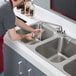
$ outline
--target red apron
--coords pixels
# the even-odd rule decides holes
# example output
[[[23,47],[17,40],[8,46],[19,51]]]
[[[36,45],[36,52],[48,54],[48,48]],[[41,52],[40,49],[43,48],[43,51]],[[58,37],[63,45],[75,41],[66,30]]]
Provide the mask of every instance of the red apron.
[[[4,35],[3,34],[0,38],[0,72],[1,74],[4,70],[3,63],[3,52],[2,52],[3,40]]]

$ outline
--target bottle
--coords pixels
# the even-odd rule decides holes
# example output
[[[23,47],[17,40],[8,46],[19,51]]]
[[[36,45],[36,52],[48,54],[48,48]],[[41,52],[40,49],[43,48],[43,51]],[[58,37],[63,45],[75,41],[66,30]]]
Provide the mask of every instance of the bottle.
[[[26,15],[29,15],[30,11],[30,2],[26,2],[25,11]]]
[[[21,14],[25,14],[25,10],[23,9],[25,9],[24,4],[24,2],[23,2],[17,7],[21,10]]]
[[[25,14],[25,8],[23,3],[21,6],[21,14]]]
[[[34,12],[35,8],[33,1],[34,0],[31,0],[30,5],[30,15],[31,17],[34,16]]]

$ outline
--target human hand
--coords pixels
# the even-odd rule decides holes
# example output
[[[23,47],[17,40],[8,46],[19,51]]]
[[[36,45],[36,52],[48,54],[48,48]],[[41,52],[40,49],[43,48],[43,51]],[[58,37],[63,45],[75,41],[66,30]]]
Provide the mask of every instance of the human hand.
[[[39,35],[42,30],[40,29],[34,29],[33,33],[37,35]]]
[[[28,33],[30,34],[26,34],[24,38],[28,40],[34,40],[33,36],[32,38],[32,33]]]

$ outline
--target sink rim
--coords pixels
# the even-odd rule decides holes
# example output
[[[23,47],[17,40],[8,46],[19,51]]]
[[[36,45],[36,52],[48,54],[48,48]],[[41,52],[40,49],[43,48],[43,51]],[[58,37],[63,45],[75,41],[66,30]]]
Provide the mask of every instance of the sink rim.
[[[48,41],[46,41],[36,46],[35,51],[36,49],[37,48],[43,45],[48,44],[48,43],[53,41],[57,39],[61,39],[62,38],[68,41],[68,42],[74,43],[72,44],[76,44],[76,40],[75,40],[72,38],[68,36],[61,36],[61,37],[57,35],[58,36],[54,36],[48,39]],[[71,41],[69,41],[69,40],[70,40]]]
[[[54,36],[43,41],[43,42],[35,44],[36,45],[29,45],[24,43],[30,50],[31,48],[31,52],[32,51],[36,54],[41,58],[50,63],[51,64],[64,73],[70,76],[67,72],[64,71],[63,66],[68,63],[76,58],[76,55],[72,56],[73,57],[68,58],[62,62],[58,63],[54,63],[52,62],[48,59],[43,56],[36,51],[35,48],[36,48],[41,45],[46,44],[46,43],[55,39],[59,37],[60,37],[58,33],[54,30],[52,29],[54,33]],[[67,39],[71,38],[69,39],[72,39],[71,42],[76,44],[76,40],[72,40],[74,39],[70,37],[66,35],[65,38]],[[59,64],[60,68],[58,66]],[[62,66],[60,66],[61,64]],[[36,24],[36,23],[35,22],[35,24]],[[33,24],[32,23],[32,25],[33,25]],[[31,26],[31,25],[30,24],[30,26]],[[51,27],[51,26],[50,25],[50,27]],[[49,29],[50,29],[50,28],[49,27]],[[32,49],[32,47],[33,47],[33,48]]]
[[[50,43],[55,40],[57,39],[61,39],[61,37],[56,37],[52,39],[51,37],[51,40],[47,41],[46,42],[36,46],[36,47],[35,50],[36,52],[43,56],[43,55],[38,52],[38,50],[36,50],[38,48],[41,46],[48,44],[50,41]],[[72,41],[71,39],[71,41],[67,40],[71,38],[68,37],[63,37],[63,39],[65,39],[70,42],[74,44]],[[44,57],[46,58],[45,55]],[[61,52],[61,54],[62,54],[62,53]],[[54,55],[55,55],[55,54],[54,53]]]
[[[76,59],[76,55],[74,55],[68,58],[61,62],[57,63],[51,62],[49,57],[48,59],[43,56],[40,54],[35,50],[36,54],[39,54],[39,56],[47,60],[48,60],[48,62],[60,70],[64,73],[68,75],[69,76],[71,75],[68,73],[63,69],[64,65],[68,64],[70,61],[71,63],[71,61]],[[70,38],[68,35],[67,37],[63,37],[68,40],[69,39],[73,39],[69,42],[72,42],[74,45],[76,41],[74,42],[73,38]],[[49,42],[50,40],[40,45],[39,46],[43,45]],[[57,38],[58,38],[58,36],[53,39],[51,39],[51,41]],[[37,45],[36,49],[38,47]],[[59,64],[60,68],[58,66]],[[60,67],[60,65],[61,65],[61,66]]]
[[[64,70],[65,65],[67,65],[71,62],[75,60],[76,60],[76,55],[73,55],[73,56],[64,61],[63,69],[64,71],[65,72],[70,75],[67,71]]]

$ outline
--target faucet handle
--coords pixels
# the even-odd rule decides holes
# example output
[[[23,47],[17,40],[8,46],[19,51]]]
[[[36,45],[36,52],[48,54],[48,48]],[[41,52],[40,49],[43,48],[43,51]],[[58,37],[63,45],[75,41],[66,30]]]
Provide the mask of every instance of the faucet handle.
[[[63,34],[65,34],[65,30],[61,27],[63,26],[59,26],[57,29],[57,32]]]
[[[62,34],[65,34],[65,30],[64,31],[63,29]]]
[[[62,27],[60,26],[57,27],[57,31],[59,34],[62,30]]]
[[[59,27],[57,28],[56,28],[58,33],[61,33],[62,29]]]

